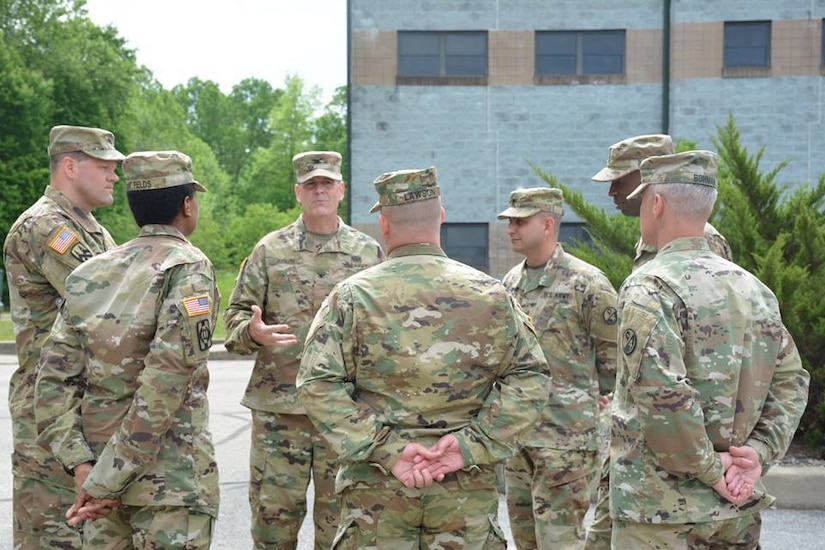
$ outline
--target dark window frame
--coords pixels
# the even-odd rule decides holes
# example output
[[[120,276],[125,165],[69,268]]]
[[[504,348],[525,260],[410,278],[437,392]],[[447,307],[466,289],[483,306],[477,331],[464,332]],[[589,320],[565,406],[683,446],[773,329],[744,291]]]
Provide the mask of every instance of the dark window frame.
[[[486,85],[489,71],[489,37],[487,31],[397,31],[397,71],[396,80],[398,84],[425,85],[453,84],[476,85]],[[475,45],[471,42],[482,39],[483,53],[472,52]],[[414,43],[419,42],[417,51]]]
[[[772,20],[756,20],[754,21],[724,21],[723,42],[723,71],[769,70],[771,66],[771,44]],[[749,27],[752,31],[760,30],[764,36],[750,35],[744,36]]]
[[[588,231],[588,223],[581,221],[577,222],[562,222],[559,228],[558,242],[565,244],[576,242],[591,245],[593,244],[593,239],[591,235]]]
[[[599,78],[606,78],[616,80],[622,80],[626,77],[627,45],[626,29],[599,29],[597,30],[559,30],[535,31],[535,38],[534,58],[535,64],[535,77],[537,81],[546,80],[550,84],[559,79],[582,78],[588,79]],[[593,51],[588,50],[598,49],[598,45],[590,40],[609,39],[620,38],[621,44],[621,51],[617,53],[612,49],[612,53]],[[598,57],[619,57],[619,68],[605,71],[592,69],[587,66],[591,63],[598,63]],[[562,58],[567,57],[568,71],[551,71],[552,65],[552,58]],[[546,43],[556,39],[559,45],[567,48],[567,52],[557,53],[561,50],[545,49]],[[571,60],[575,65],[575,71],[571,70]],[[601,66],[606,66],[603,59]]]
[[[440,235],[443,249],[448,256],[489,274],[490,264],[490,224],[483,222],[452,223],[446,222],[441,225]],[[470,238],[460,242],[453,242],[454,240],[461,241],[461,235],[450,235],[452,229],[461,230],[456,232],[471,233]],[[476,254],[465,254],[456,250],[463,251],[469,249],[479,249]],[[478,261],[472,259],[477,257]]]

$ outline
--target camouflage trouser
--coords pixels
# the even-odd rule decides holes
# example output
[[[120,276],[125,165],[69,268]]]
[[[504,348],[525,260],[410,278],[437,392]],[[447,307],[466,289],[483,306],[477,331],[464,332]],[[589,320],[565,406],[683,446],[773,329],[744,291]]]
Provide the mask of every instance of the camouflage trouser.
[[[110,515],[92,522],[86,522],[83,550],[161,550],[170,549],[193,550],[206,550],[210,547],[214,529],[215,519],[210,515],[179,506],[154,506],[140,507],[123,505],[113,511]]]
[[[206,513],[196,512],[189,508],[161,506],[162,507],[126,507],[125,511],[130,517],[130,521],[132,526],[134,547],[141,550],[164,550],[169,549],[202,550],[208,550],[211,544],[216,519]]]
[[[394,488],[374,488],[346,489],[342,495],[341,523],[333,545],[334,549],[390,548],[394,550],[417,550],[421,548],[436,548],[444,550],[467,550],[506,549],[506,539],[497,522],[498,495],[495,487],[475,490],[463,490],[458,482],[436,483],[429,487],[420,489]]]
[[[84,521],[83,538],[83,550],[131,550],[133,546],[133,538],[128,511],[130,507],[121,506],[114,509],[108,516],[92,521]]]
[[[81,549],[81,538],[80,529],[69,526],[65,519],[65,513],[74,502],[75,494],[73,490],[58,487],[44,481],[14,475],[13,480],[13,529],[14,549],[19,550],[37,550],[51,548],[72,549]]]
[[[306,493],[311,478],[314,485],[315,549],[329,549],[338,524],[339,500],[334,490],[334,485],[337,462],[333,452],[305,415],[280,414],[261,411],[252,411],[252,433],[249,498],[252,518],[251,534],[256,549],[296,548],[300,528],[307,511]]]
[[[624,550],[647,550],[651,549],[672,550],[752,550],[760,548],[759,541],[761,530],[761,517],[759,512],[732,519],[699,523],[679,524],[653,524],[629,522],[613,520],[612,547]]]
[[[611,538],[612,522],[610,517],[609,502],[609,474],[610,466],[609,459],[603,461],[598,484],[596,501],[593,521],[588,532],[585,546],[585,550],[611,550]]]
[[[602,450],[601,461],[594,513],[594,518],[587,535],[585,546],[585,550],[611,550],[611,533],[612,525],[609,507],[609,473],[610,469],[609,448],[612,419],[610,406],[601,411],[599,430],[605,445]]]
[[[599,453],[595,451],[580,451],[537,448],[524,448],[506,463],[505,473],[509,517],[514,540],[518,549],[550,549],[561,548],[568,549],[583,548],[585,538],[584,519],[590,504],[590,484],[597,468]]]

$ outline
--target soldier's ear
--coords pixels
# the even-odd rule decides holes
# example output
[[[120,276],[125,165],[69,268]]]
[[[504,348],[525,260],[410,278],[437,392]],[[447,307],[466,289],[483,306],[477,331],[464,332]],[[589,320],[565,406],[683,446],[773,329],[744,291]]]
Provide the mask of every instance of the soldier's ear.
[[[189,217],[193,215],[194,211],[194,207],[193,202],[194,196],[185,196],[183,200],[181,208],[181,212],[185,217]]]

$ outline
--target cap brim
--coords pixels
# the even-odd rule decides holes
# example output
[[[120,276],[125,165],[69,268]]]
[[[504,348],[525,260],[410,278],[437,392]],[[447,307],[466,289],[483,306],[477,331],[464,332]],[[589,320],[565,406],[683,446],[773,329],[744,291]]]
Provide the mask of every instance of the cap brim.
[[[380,210],[381,210],[382,206],[380,203],[381,202],[376,202],[371,208],[369,211],[369,213],[374,213]]]
[[[643,191],[648,185],[651,185],[648,183],[641,183],[637,188],[627,195],[626,199],[628,200],[638,198],[640,198]]]
[[[598,172],[598,173],[591,177],[591,180],[595,181],[606,182],[611,182],[620,178],[632,172],[634,170],[619,170],[607,167],[605,167]]]
[[[101,150],[87,151],[81,151],[88,156],[98,159],[102,160],[115,161],[122,161],[126,158],[123,154],[116,150]]]
[[[499,214],[498,214],[497,218],[500,220],[512,218],[526,218],[531,216],[541,211],[541,209],[537,208],[514,207],[510,207]]]
[[[196,191],[203,192],[207,192],[207,188],[203,185],[197,181],[193,181],[192,183]]]
[[[297,178],[297,183],[301,184],[315,177],[326,177],[333,180],[338,181],[342,181],[342,174],[334,172],[324,169],[317,169],[309,172],[301,177]]]

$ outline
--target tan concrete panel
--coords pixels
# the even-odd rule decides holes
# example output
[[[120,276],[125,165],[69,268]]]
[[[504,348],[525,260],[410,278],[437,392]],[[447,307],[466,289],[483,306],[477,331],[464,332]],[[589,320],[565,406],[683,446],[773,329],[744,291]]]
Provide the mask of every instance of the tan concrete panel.
[[[626,31],[625,58],[625,71],[628,84],[651,83],[662,82],[662,72],[663,50],[662,46],[663,33],[660,29],[639,29]]]
[[[686,23],[673,25],[671,36],[671,75],[673,79],[712,78],[720,78],[722,71],[724,26],[723,22],[701,22],[699,23]]]
[[[397,72],[397,35],[395,31],[357,31],[351,35],[351,72],[352,84],[358,86],[394,86]]]
[[[771,60],[772,76],[808,76],[820,74],[821,56],[821,42],[822,20],[817,19],[773,21],[771,33]]]
[[[535,71],[535,35],[533,31],[489,31],[488,36],[488,85],[511,86],[527,86],[532,85]]]

